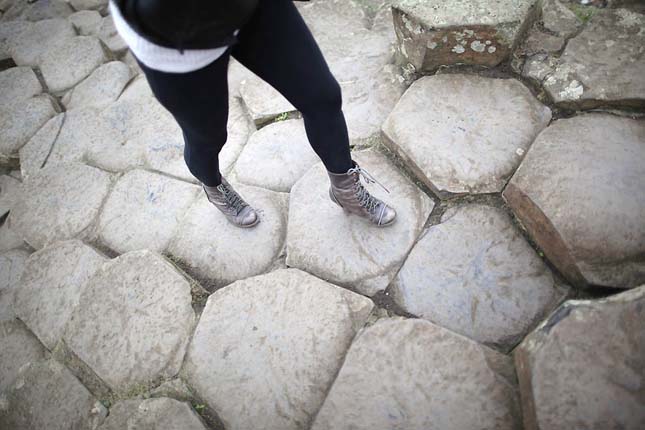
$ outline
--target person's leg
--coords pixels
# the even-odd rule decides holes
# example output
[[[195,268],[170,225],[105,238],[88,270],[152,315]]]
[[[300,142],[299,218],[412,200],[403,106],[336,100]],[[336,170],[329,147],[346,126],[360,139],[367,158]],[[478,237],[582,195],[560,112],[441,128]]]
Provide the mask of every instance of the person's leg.
[[[156,98],[174,117],[182,129],[185,143],[184,148],[184,159],[191,173],[206,186],[218,186],[221,182],[218,161],[218,154],[227,140],[228,97],[227,71],[230,49],[208,66],[188,73],[168,73],[150,69],[140,62],[139,63]]]
[[[231,55],[241,63],[275,88],[302,113],[309,142],[328,170],[337,173],[344,173],[353,166],[351,159],[347,127],[341,108],[342,103],[340,86],[332,74],[314,38],[291,0],[260,1],[255,13],[238,34],[239,42],[232,47]]]

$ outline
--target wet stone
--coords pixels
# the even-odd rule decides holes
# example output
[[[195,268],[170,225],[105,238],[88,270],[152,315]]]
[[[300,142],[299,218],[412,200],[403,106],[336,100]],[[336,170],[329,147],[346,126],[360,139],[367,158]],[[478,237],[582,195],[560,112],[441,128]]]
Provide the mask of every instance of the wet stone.
[[[0,155],[10,156],[16,153],[38,130],[43,125],[58,112],[52,98],[48,95],[40,95],[35,97],[12,104],[0,106]]]
[[[147,429],[164,430],[207,430],[201,419],[188,403],[169,398],[159,398],[140,401],[134,400],[128,400],[119,402],[111,409],[110,414],[99,430]]]
[[[600,300],[574,300],[567,302],[523,341],[514,354],[520,384],[525,428],[562,430],[576,427],[594,430],[614,428],[636,430],[645,427],[645,396],[639,386],[645,377],[645,284],[633,290]]]
[[[40,66],[43,56],[50,51],[54,49],[59,45],[76,36],[73,26],[65,19],[48,19],[37,22],[23,30],[18,36],[14,38],[11,50],[13,59],[16,64],[20,66]]]
[[[124,174],[116,183],[101,212],[98,225],[100,239],[105,245],[119,253],[141,249],[151,249],[159,252],[164,251],[178,227],[180,219],[194,200],[199,188],[193,185],[161,175],[137,169]]]
[[[341,369],[329,393],[312,426],[312,430],[329,430],[343,428],[362,430],[387,430],[395,428],[410,430],[518,429],[521,421],[511,359],[483,346],[423,320],[381,319],[360,333],[348,351]]]
[[[365,185],[371,194],[389,204],[397,211],[397,220],[391,225],[381,229],[357,215],[348,215],[329,198],[330,182],[323,164],[318,162],[292,188],[289,206],[289,222],[287,238],[287,265],[305,270],[314,275],[339,285],[345,286],[370,296],[386,288],[419,234],[433,207],[433,203],[427,195],[401,174],[385,156],[373,150],[352,153],[353,159],[389,190],[389,194],[375,184]]]
[[[50,91],[55,93],[59,93],[72,87],[80,82],[88,76],[98,67],[102,64],[107,61],[107,57],[100,42],[97,38],[90,36],[77,36],[59,45],[42,56],[41,70],[46,83]]]
[[[131,78],[132,74],[130,68],[124,63],[117,61],[113,61],[100,66],[95,70],[82,82],[66,94],[62,101],[68,110],[79,107],[87,106],[104,107],[117,99]]]
[[[31,362],[37,362],[43,360],[47,357],[47,352],[40,342],[27,328],[21,321],[14,319],[13,320],[0,322],[0,344],[2,344],[2,348],[0,348],[0,396],[14,381],[18,375],[20,368]]]
[[[106,259],[92,248],[77,240],[72,240],[57,243],[31,254],[26,263],[23,275],[19,284],[15,290],[15,313],[36,335],[49,350],[53,350],[63,333],[65,326],[76,306],[88,280]]]
[[[394,25],[398,41],[398,51],[402,62],[409,63],[419,72],[430,72],[441,66],[458,64],[479,65],[493,67],[507,59],[514,48],[537,15],[536,0],[530,0],[462,0],[447,2],[439,0],[399,0],[393,4]]]
[[[486,345],[508,350],[521,340],[528,331],[547,313],[552,309],[563,296],[563,292],[556,287],[551,272],[513,225],[509,216],[500,209],[481,205],[466,205],[449,209],[443,214],[440,224],[432,226],[415,245],[398,273],[393,285],[392,294],[396,302],[406,311]]]
[[[179,370],[195,318],[191,305],[190,284],[167,260],[156,254],[145,250],[126,253],[104,264],[87,283],[86,288],[66,328],[64,341],[77,357],[94,371],[98,377],[117,393],[125,393],[136,387],[145,386],[158,380],[175,376]]]
[[[514,79],[494,79],[468,75],[449,74],[424,77],[414,82],[407,90],[383,125],[383,131],[390,148],[403,159],[417,176],[441,198],[460,194],[500,192],[521,161],[524,154],[540,131],[549,123],[551,116],[549,108],[541,104],[524,85]]]
[[[207,289],[211,289],[223,286],[237,280],[260,274],[268,270],[277,258],[283,247],[286,230],[286,214],[289,194],[273,192],[262,188],[247,186],[233,182],[231,184],[244,200],[258,212],[260,222],[252,228],[244,229],[231,224],[221,212],[207,200],[205,193],[202,191],[183,217],[174,237],[168,247],[168,253],[182,262],[191,273],[201,280]]]
[[[233,170],[238,180],[246,184],[262,187],[279,192],[289,192],[294,183],[305,174],[308,169],[320,160],[311,147],[305,132],[303,120],[293,119],[274,123],[266,126],[251,135],[250,139],[237,160]]]
[[[190,345],[183,372],[197,393],[219,416],[228,429],[305,429],[322,403],[329,387],[355,334],[365,323],[373,307],[371,300],[325,282],[297,269],[280,269],[267,274],[239,281],[212,294],[209,298]]]
[[[77,380],[67,368],[52,359],[48,360],[25,365],[14,382],[0,398],[0,428],[20,430],[43,429],[57,430],[80,429],[96,429],[105,418],[107,411],[103,405]]]
[[[0,72],[0,106],[4,106],[15,103],[22,100],[26,100],[42,92],[43,88],[33,70],[28,67],[14,67]]]
[[[645,144],[645,125],[640,121],[603,114],[588,114],[556,121],[539,135],[504,191],[503,196],[519,219],[550,261],[576,286],[596,285],[623,288],[631,288],[645,282],[645,262],[642,257],[645,247],[645,191],[641,181],[645,174]]]
[[[77,163],[67,163],[59,165],[46,167],[23,183],[23,197],[14,207],[9,216],[14,229],[24,237],[27,243],[37,249],[59,240],[70,239],[75,237],[84,238],[94,235],[91,227],[110,188],[111,182],[108,174],[98,169]]]

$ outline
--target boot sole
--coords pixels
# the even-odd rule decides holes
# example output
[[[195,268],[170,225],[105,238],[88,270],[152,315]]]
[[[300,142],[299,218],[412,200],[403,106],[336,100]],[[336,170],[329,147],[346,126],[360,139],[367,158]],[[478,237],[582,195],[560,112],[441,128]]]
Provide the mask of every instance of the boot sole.
[[[365,219],[357,215],[351,212],[341,205],[336,199],[331,190],[330,188],[329,190],[329,195],[331,200],[341,208],[342,208],[346,215],[350,215],[360,217],[358,218]],[[389,223],[381,224],[377,224],[373,223],[368,220],[366,220],[370,225],[375,226],[380,228],[389,226],[393,224],[395,222],[397,218],[395,216]]]

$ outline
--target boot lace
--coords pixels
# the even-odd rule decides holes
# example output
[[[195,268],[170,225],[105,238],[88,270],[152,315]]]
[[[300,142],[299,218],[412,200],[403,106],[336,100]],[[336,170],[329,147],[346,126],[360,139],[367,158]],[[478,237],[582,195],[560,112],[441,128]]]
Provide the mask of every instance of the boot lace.
[[[247,205],[245,201],[241,198],[239,194],[224,184],[222,184],[221,189],[226,200],[233,209],[238,213]]]
[[[361,174],[367,184],[372,183],[376,183],[382,187],[385,191],[389,193],[389,190],[378,181],[366,170],[362,168],[356,163],[356,167],[350,168],[347,173],[350,174],[357,173],[359,174],[355,183],[354,184],[354,189],[360,205],[367,209],[371,213],[373,214],[378,206],[381,202],[380,200],[370,194],[360,181]]]

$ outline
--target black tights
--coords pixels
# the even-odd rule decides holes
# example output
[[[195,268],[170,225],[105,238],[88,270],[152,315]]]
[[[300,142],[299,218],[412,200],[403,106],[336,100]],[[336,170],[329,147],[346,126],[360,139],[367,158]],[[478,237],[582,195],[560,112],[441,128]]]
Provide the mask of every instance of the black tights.
[[[218,161],[218,155],[227,138],[228,100],[227,72],[230,55],[280,92],[302,114],[308,140],[327,169],[335,173],[343,173],[352,167],[347,127],[341,108],[341,90],[311,33],[291,0],[260,1],[252,17],[238,33],[239,42],[231,47],[219,58],[204,68],[186,73],[169,73],[153,70],[140,63],[155,96],[164,107],[170,111],[182,129],[185,141],[184,156],[188,168],[195,177],[208,186],[214,186],[221,183]]]

